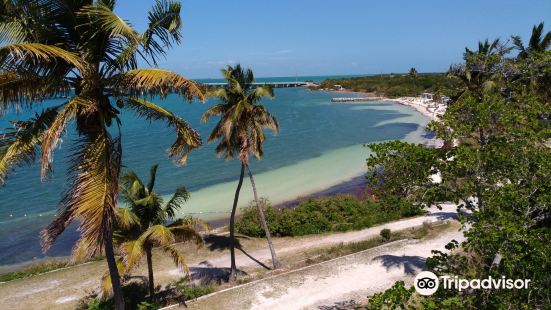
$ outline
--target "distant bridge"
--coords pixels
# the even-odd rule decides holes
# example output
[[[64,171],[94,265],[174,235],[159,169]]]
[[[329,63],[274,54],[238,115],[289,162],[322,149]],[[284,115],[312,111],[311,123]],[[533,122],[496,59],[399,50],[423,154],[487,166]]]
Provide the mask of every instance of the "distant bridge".
[[[290,82],[259,82],[253,83],[254,86],[258,86],[269,85],[275,88],[280,88],[299,87],[303,87],[313,85],[313,84],[314,83],[310,82],[288,81]],[[213,88],[218,87],[222,87],[228,84],[224,82],[220,82],[222,83],[203,83],[203,84]]]

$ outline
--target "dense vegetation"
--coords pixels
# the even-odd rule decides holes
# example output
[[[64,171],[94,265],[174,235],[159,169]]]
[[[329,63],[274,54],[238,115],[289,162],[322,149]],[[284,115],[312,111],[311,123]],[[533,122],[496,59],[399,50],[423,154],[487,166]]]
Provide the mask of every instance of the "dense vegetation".
[[[399,192],[427,204],[445,200],[457,203],[459,209],[469,211],[470,215],[461,217],[466,239],[463,243],[452,241],[445,247],[452,252],[433,251],[434,255],[426,260],[427,266],[434,274],[470,279],[504,278],[532,280],[528,289],[470,289],[466,290],[440,289],[430,297],[420,296],[400,282],[385,292],[373,296],[367,306],[371,309],[549,309],[551,302],[551,196],[551,128],[549,118],[551,107],[551,50],[551,32],[544,34],[543,23],[534,27],[527,47],[519,37],[513,37],[514,47],[497,40],[480,42],[477,50],[466,49],[463,63],[451,67],[449,74],[462,85],[458,98],[449,107],[442,118],[431,123],[429,128],[435,131],[437,137],[449,142],[438,151],[426,152],[413,145],[405,143],[386,143],[373,148],[374,154],[369,160],[369,166],[383,169],[386,185],[379,188],[384,192]],[[428,182],[427,176],[435,172],[440,172],[442,182]],[[405,182],[408,188],[407,195],[402,189]],[[406,158],[418,158],[420,161],[407,161]]]
[[[293,209],[274,209],[266,199],[261,201],[270,230],[275,236],[299,236],[329,232],[355,230],[370,227],[374,225],[410,216],[418,215],[424,212],[418,207],[401,199],[385,199],[378,202],[359,199],[349,195],[337,195],[303,201]],[[237,232],[248,236],[263,237],[265,232],[260,225],[258,217],[258,212],[255,206],[248,206],[236,224]]]
[[[321,83],[319,88],[333,89],[335,85],[340,85],[349,90],[374,93],[381,96],[392,97],[417,96],[424,92],[431,92],[437,94],[451,96],[455,95],[455,90],[458,86],[458,81],[450,78],[444,73],[425,73],[421,74],[414,71],[416,74],[385,74],[373,76],[358,77],[326,80]]]

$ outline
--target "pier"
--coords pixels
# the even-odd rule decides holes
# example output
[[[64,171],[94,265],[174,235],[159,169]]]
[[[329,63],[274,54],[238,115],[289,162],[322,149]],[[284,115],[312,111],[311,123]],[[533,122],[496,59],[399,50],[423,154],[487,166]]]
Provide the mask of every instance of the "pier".
[[[303,87],[313,85],[313,83],[312,82],[290,81],[288,82],[258,82],[252,83],[255,87],[260,86],[269,85],[275,88],[282,88],[299,87]],[[222,87],[228,84],[224,82],[219,82],[221,83],[205,83],[203,84],[210,88]]]
[[[382,97],[345,97],[343,98],[333,98],[332,97],[331,102],[337,103],[356,102],[364,102],[377,101],[384,100],[384,98]]]

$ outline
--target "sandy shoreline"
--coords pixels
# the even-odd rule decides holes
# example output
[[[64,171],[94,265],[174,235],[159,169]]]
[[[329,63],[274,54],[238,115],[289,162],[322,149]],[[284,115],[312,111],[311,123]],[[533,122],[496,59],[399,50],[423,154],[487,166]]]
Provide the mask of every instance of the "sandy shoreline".
[[[411,97],[390,98],[382,96],[377,96],[376,94],[368,92],[361,92],[345,90],[341,90],[337,91],[333,90],[324,90],[327,92],[341,94],[351,94],[368,97],[373,97],[380,98],[380,102],[395,102],[407,106],[411,107],[415,109],[420,113],[431,118],[433,120],[437,120],[439,117],[437,113],[428,110],[426,107],[415,102],[419,98]],[[365,104],[365,102],[340,102],[337,104]]]

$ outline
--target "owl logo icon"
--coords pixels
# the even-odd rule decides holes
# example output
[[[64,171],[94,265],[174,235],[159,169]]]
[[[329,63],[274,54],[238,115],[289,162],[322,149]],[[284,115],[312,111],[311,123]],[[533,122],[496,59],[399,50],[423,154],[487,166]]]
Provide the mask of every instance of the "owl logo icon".
[[[437,276],[433,273],[428,271],[425,271],[418,273],[414,280],[414,286],[417,293],[424,296],[428,296],[434,294],[438,289],[439,284],[439,280]]]

